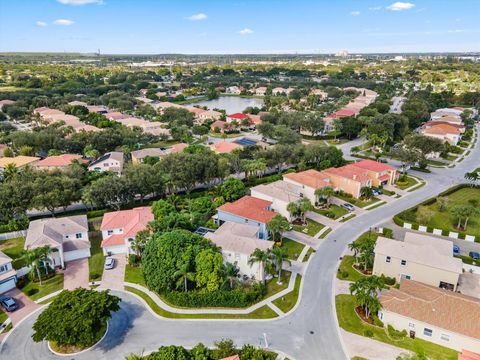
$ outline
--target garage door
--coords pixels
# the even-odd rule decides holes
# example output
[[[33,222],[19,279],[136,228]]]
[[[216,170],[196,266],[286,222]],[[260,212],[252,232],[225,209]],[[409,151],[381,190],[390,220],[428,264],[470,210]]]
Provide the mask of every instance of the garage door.
[[[79,249],[81,250],[77,250],[66,252],[64,254],[64,258],[65,262],[83,258],[90,257],[90,249]]]
[[[109,253],[114,254],[126,254],[127,252],[127,247],[124,245],[120,245],[122,246],[112,246],[106,247],[104,248],[104,252],[105,254]]]
[[[0,294],[12,289],[16,287],[15,279],[13,278],[5,282],[0,284]]]

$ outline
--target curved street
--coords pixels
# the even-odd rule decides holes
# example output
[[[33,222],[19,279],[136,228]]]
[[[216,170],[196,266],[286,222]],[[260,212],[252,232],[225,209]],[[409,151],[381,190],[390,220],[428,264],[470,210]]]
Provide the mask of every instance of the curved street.
[[[80,355],[67,357],[71,359],[113,359],[118,360],[133,352],[138,354],[153,351],[162,345],[178,344],[190,347],[199,342],[209,345],[222,338],[232,338],[238,346],[247,343],[258,346],[264,346],[263,337],[265,332],[270,348],[287,354],[289,358],[298,360],[343,359],[349,357],[344,351],[339,333],[334,306],[333,286],[339,259],[348,244],[365,231],[392,218],[395,214],[464,181],[464,173],[480,166],[480,154],[478,142],[468,157],[453,168],[432,168],[429,174],[417,173],[428,182],[425,186],[396,200],[350,220],[342,227],[330,233],[325,239],[321,240],[307,267],[302,284],[301,298],[294,311],[282,318],[271,320],[175,320],[161,319],[151,314],[136,297],[123,293],[114,293],[122,296],[121,310],[114,315],[110,324],[110,330],[105,339],[95,348]],[[31,339],[31,327],[37,315],[32,315],[14,329],[5,342],[0,353],[0,358],[17,360],[60,359],[48,351],[46,343],[35,344]]]

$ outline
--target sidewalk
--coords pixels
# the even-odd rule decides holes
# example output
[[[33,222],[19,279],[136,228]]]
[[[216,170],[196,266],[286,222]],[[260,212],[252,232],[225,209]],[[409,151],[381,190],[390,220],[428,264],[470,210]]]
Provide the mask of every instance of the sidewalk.
[[[354,334],[341,329],[340,332],[347,349],[350,357],[359,356],[371,360],[395,360],[401,353],[409,353],[409,351],[365,337]]]

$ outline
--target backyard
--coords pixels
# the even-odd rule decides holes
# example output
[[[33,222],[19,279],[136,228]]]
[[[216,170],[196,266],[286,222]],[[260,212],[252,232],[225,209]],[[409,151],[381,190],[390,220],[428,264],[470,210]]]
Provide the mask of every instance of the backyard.
[[[293,230],[312,236],[316,235],[317,233],[325,227],[324,225],[314,221],[310,219],[307,219],[305,227],[304,225],[293,225]]]
[[[25,240],[22,236],[18,238],[15,238],[6,240],[0,242],[0,251],[1,251],[8,256],[13,259],[12,265],[15,269],[19,269],[26,265],[24,261],[20,259],[24,248],[24,244]]]

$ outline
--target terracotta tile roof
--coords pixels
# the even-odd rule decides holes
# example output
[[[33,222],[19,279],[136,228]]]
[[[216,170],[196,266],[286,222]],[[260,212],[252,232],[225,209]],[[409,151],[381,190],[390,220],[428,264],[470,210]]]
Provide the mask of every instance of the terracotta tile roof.
[[[0,158],[0,168],[5,168],[7,165],[12,164],[16,166],[14,167],[21,167],[26,165],[31,164],[41,159],[37,157],[25,156],[20,155],[15,157],[10,158],[4,157],[5,158]]]
[[[359,168],[375,172],[383,172],[389,170],[396,170],[396,168],[386,164],[372,160],[366,159],[367,160],[362,160],[358,162],[351,164],[352,165]]]
[[[238,355],[232,355],[234,356],[230,356],[226,358],[220,359],[221,360],[240,360],[240,356]]]
[[[0,100],[0,105],[8,105],[15,104],[16,102],[12,100],[4,99],[6,100]]]
[[[230,213],[244,218],[260,222],[261,223],[266,223],[272,219],[278,213],[266,209],[271,206],[272,202],[250,196],[247,195],[236,201],[231,203],[227,203],[219,207],[218,210],[224,212]]]
[[[129,117],[129,116],[124,114],[120,112],[107,112],[105,115],[108,119],[113,120],[123,119]]]
[[[459,129],[465,129],[465,126],[462,124],[451,123],[447,121],[439,120],[435,120],[437,121],[429,121],[424,124],[424,127],[429,127],[439,125],[446,125]]]
[[[311,169],[302,172],[296,173],[290,173],[283,175],[283,177],[291,180],[306,186],[311,187],[316,189],[321,188],[328,186],[332,186],[328,175],[322,172],[315,170]]]
[[[402,280],[400,284],[400,289],[391,288],[382,292],[380,296],[380,301],[384,310],[423,322],[453,332],[477,339],[480,338],[480,300],[475,298],[439,288],[434,287],[410,280]]]
[[[323,171],[324,173],[350,179],[359,182],[368,182],[369,178],[365,170],[359,168],[351,164],[336,168],[329,168]]]
[[[132,209],[107,213],[104,215],[100,229],[102,231],[118,229],[123,229],[122,234],[115,234],[103,239],[101,246],[103,247],[115,245],[125,245],[125,239],[134,237],[140,231],[146,229],[149,222],[154,220],[154,217],[150,207],[140,207]]]
[[[227,116],[228,118],[235,119],[242,119],[249,118],[249,116],[245,114],[241,113],[233,113],[235,114],[231,114]]]
[[[218,128],[222,130],[230,125],[225,122],[225,121],[218,120],[214,122],[213,122],[211,126],[212,129]]]
[[[454,135],[460,134],[460,130],[456,128],[452,127],[448,125],[440,124],[441,125],[437,125],[421,130],[425,133],[430,134],[444,135],[451,134],[456,134]]]
[[[462,352],[458,354],[458,360],[480,360],[480,353],[476,353],[466,350],[462,350]]]
[[[82,159],[82,156],[77,154],[61,154],[63,155],[54,156],[50,156],[44,159],[39,161],[34,165],[36,168],[41,167],[65,167],[70,165],[74,160],[78,160]]]
[[[172,145],[171,150],[172,153],[176,153],[181,152],[190,145],[186,143],[179,143],[177,144]]]
[[[205,110],[200,108],[194,107],[186,107],[185,109],[188,111],[197,115],[201,114],[207,111]]]
[[[223,142],[218,142],[210,145],[211,150],[215,152],[216,153],[229,153],[237,149],[243,148],[241,146],[235,143],[231,142],[221,141]]]

